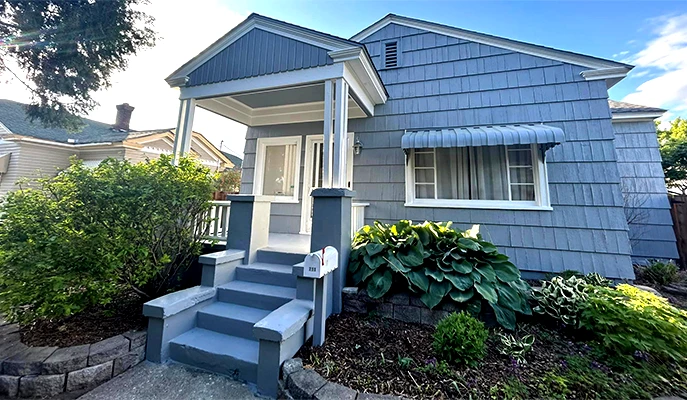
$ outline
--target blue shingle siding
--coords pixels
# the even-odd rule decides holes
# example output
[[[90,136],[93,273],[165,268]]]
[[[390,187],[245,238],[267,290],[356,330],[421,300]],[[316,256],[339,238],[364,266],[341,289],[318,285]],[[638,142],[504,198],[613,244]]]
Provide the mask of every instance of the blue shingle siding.
[[[256,28],[254,28],[189,74],[189,80],[186,86],[194,86],[258,76],[333,64],[332,60],[328,55],[326,49],[315,46]]]
[[[634,220],[629,227],[633,258],[639,262],[653,258],[664,259],[669,258],[673,259],[678,258],[676,243],[664,179],[654,122],[614,122],[613,126],[616,136],[616,148],[621,185],[627,215]]]
[[[400,40],[401,64],[399,68],[379,71],[389,94],[389,101],[375,110],[375,117],[349,121],[349,128],[365,146],[354,162],[354,187],[358,200],[371,203],[366,210],[366,223],[379,219],[390,223],[399,219],[454,221],[459,228],[481,223],[484,236],[493,241],[524,271],[536,273],[576,269],[586,272],[596,271],[612,278],[633,278],[630,255],[631,251],[623,205],[613,129],[604,81],[585,81],[579,74],[586,68],[391,24],[364,40],[374,63],[379,68],[382,41],[393,39]],[[524,211],[405,207],[405,161],[401,146],[402,131],[445,127],[524,123],[542,123],[564,129],[566,142],[549,150],[547,156],[552,211]]]

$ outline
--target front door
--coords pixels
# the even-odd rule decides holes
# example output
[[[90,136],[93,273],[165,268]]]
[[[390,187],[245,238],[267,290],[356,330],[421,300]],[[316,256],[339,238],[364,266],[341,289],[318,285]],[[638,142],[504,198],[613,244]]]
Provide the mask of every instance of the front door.
[[[308,135],[306,139],[305,166],[302,202],[301,223],[301,234],[308,234],[311,232],[312,222],[312,199],[311,195],[312,190],[322,187],[323,179],[323,148],[324,144],[323,135]],[[347,142],[346,146],[347,150],[347,188],[352,190],[353,172],[353,153],[354,133],[349,133],[347,137]],[[332,143],[332,156],[334,152]]]

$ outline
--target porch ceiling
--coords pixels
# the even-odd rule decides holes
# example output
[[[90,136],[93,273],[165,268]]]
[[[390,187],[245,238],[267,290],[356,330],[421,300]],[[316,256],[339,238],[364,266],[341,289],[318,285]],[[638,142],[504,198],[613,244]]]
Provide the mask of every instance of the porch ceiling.
[[[265,90],[261,90],[208,98],[198,99],[195,104],[200,107],[249,126],[257,126],[320,121],[324,121],[324,82]],[[368,116],[353,96],[349,94],[348,103],[348,119],[363,118]]]

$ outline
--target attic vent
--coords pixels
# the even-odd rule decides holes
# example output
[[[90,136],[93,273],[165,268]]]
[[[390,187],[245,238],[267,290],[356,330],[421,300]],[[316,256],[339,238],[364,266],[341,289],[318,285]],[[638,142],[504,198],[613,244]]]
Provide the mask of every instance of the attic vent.
[[[384,44],[385,49],[384,56],[384,64],[385,68],[390,68],[398,66],[398,41],[388,42]]]

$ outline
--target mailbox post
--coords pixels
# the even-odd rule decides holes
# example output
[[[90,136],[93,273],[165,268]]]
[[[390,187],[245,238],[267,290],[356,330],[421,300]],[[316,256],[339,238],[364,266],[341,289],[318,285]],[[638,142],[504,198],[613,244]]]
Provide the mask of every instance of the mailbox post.
[[[333,247],[327,246],[321,250],[310,253],[305,258],[302,268],[294,268],[294,273],[301,278],[314,279],[315,287],[314,310],[313,346],[321,346],[324,342],[325,337],[326,311],[327,291],[329,287],[328,280],[331,279],[331,273],[338,268],[338,251]]]

